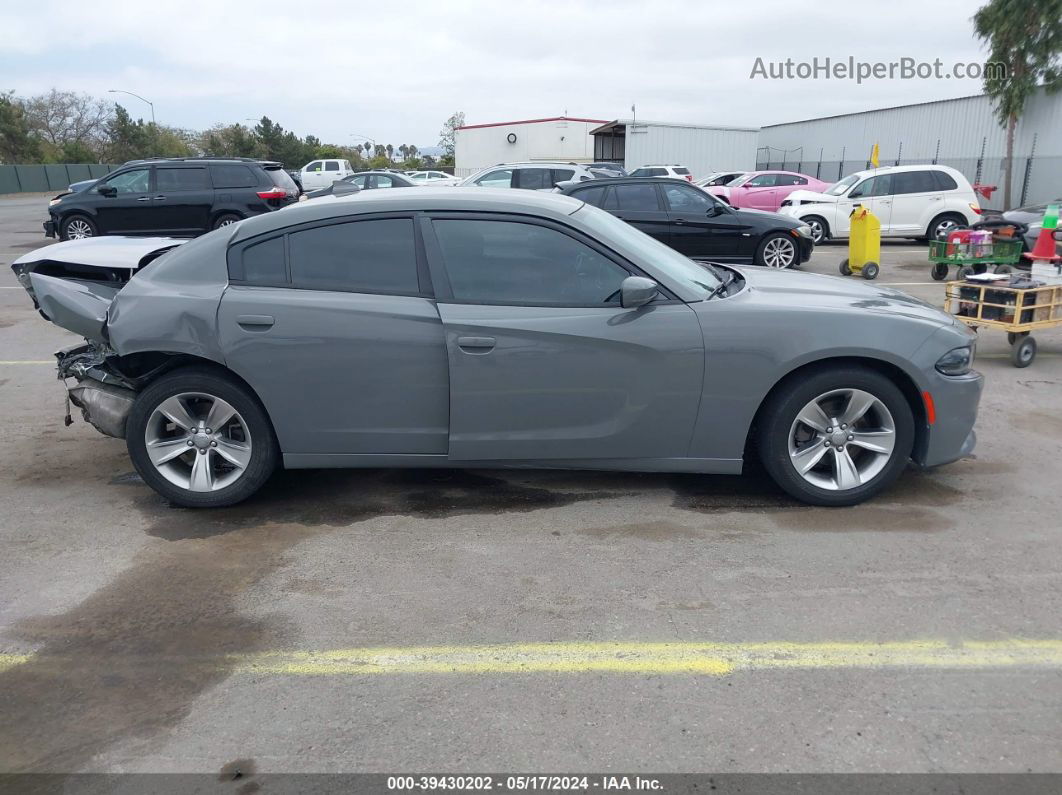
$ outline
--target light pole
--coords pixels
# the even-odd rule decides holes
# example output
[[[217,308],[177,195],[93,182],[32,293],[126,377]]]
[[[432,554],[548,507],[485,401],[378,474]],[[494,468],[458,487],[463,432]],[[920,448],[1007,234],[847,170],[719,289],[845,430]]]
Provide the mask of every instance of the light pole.
[[[132,92],[121,90],[110,89],[107,93],[120,93],[129,95],[141,100],[149,105],[151,112],[152,124],[156,125],[153,103],[145,98]]]
[[[367,136],[355,133],[351,133],[349,137],[359,138],[363,139],[369,142],[375,148],[376,144],[375,140]]]

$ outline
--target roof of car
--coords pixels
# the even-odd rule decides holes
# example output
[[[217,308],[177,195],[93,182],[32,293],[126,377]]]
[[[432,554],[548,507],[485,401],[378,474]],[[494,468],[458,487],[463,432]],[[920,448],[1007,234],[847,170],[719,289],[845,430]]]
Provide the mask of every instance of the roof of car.
[[[441,188],[419,187],[414,190],[372,190],[341,197],[327,196],[290,205],[282,210],[251,217],[236,225],[231,242],[237,242],[298,224],[326,219],[383,212],[428,211],[446,211],[528,213],[560,220],[578,210],[584,203],[577,199],[554,193],[505,189],[445,187]]]
[[[253,158],[204,156],[194,157],[160,157],[130,160],[122,164],[122,166],[152,164],[197,165],[206,163],[211,164],[256,164],[264,166],[279,167],[283,165],[279,162]]]
[[[961,176],[965,179],[961,172],[953,168],[947,166],[936,164],[910,164],[912,165],[886,166],[858,171],[846,176],[859,176],[863,177],[881,174],[897,173],[920,170],[936,170],[945,172],[953,176]]]
[[[577,189],[582,188],[600,187],[604,185],[625,184],[645,185],[650,184],[660,184],[670,186],[686,184],[693,185],[691,183],[669,177],[646,177],[618,176],[616,177],[602,177],[588,182],[573,182],[561,189],[561,193],[568,194]]]

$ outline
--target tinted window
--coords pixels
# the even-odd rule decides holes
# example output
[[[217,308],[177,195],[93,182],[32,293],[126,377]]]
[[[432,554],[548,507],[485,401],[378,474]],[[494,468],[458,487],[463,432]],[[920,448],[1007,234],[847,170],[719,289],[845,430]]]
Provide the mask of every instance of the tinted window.
[[[339,171],[339,163],[335,161],[325,161],[325,171]]]
[[[591,248],[559,231],[535,225],[501,221],[463,220],[436,220],[433,225],[441,247],[453,294],[456,300],[487,303],[552,304],[583,306],[604,306],[629,274],[625,270]]]
[[[231,274],[233,278],[242,279],[248,282],[270,284],[278,284],[287,282],[284,249],[284,237],[280,236],[249,246],[243,250],[241,261],[242,272]]]
[[[251,169],[243,165],[215,165],[210,167],[211,176],[215,188],[228,188],[253,187],[257,185],[257,177]]]
[[[775,186],[784,186],[803,185],[807,184],[807,180],[802,177],[794,175],[787,175],[781,174],[776,177]]]
[[[640,185],[636,184],[629,185],[618,185],[613,187],[610,203],[615,209],[633,211],[652,212],[661,211],[655,185],[651,184]]]
[[[580,190],[571,194],[573,197],[586,202],[594,206],[600,207],[603,199],[606,188],[605,186],[595,186]]]
[[[663,188],[670,210],[681,212],[705,212],[714,206],[713,200],[703,192],[680,184]]]
[[[900,172],[893,175],[893,194],[936,192],[938,190],[932,171],[922,171]]]
[[[296,287],[357,292],[373,292],[414,294],[419,292],[412,219],[386,219],[349,222],[299,231],[289,234],[289,249],[292,283]]]
[[[141,193],[149,191],[149,183],[150,173],[148,169],[137,169],[118,174],[118,175],[108,178],[103,184],[116,189],[119,194],[128,193]]]
[[[516,171],[516,179],[514,183],[514,187],[526,189],[543,189],[552,188],[553,184],[551,180],[551,170],[543,168],[521,168]]]
[[[513,173],[511,169],[503,169],[489,172],[481,177],[474,181],[474,184],[484,187],[506,188],[510,187]]]
[[[209,184],[205,168],[158,168],[156,172],[156,185],[158,191],[188,191],[209,189]]]
[[[677,167],[673,169],[675,173],[681,175],[688,175],[691,173],[688,168],[682,167]]]
[[[552,183],[560,182],[570,180],[573,178],[575,171],[570,169],[552,169]]]
[[[667,171],[663,168],[643,168],[635,171],[634,176],[667,176]]]
[[[959,188],[955,180],[947,173],[940,171],[932,171],[930,172],[933,176],[938,190],[955,190]]]

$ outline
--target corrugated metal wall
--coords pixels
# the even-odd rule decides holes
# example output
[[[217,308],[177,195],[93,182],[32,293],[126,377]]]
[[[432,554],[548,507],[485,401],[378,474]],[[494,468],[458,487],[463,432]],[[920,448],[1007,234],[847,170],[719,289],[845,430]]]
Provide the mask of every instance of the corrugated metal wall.
[[[49,165],[0,165],[0,194],[26,192],[48,192],[65,190],[71,183],[104,176],[117,166],[98,164],[51,164]]]
[[[980,182],[1002,186],[1005,132],[996,119],[990,98],[978,96],[763,127],[760,134],[757,168],[786,168],[802,171],[828,181],[865,168],[873,143],[880,144],[880,165],[928,163],[934,161],[960,169],[972,182],[976,179],[980,159]],[[1062,93],[1048,96],[1042,89],[1030,99],[1016,130],[1012,201],[1018,204],[1024,183],[1027,204],[1062,196]],[[999,193],[988,204],[996,207]],[[1028,181],[1024,176],[1030,156]]]
[[[755,166],[758,130],[676,126],[648,123],[627,124],[625,139],[625,167],[629,170],[651,163],[678,164],[688,167],[696,177],[705,176],[713,171],[728,169],[751,169]]]

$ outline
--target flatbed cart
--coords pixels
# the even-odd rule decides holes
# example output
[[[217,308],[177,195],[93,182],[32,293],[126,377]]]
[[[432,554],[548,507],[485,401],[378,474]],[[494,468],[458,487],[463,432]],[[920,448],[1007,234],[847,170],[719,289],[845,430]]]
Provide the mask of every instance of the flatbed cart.
[[[996,239],[987,243],[959,243],[935,240],[929,241],[929,260],[932,264],[931,277],[938,282],[947,279],[950,266],[957,266],[956,277],[962,279],[971,274],[986,272],[989,266],[993,266],[993,273],[1010,273],[1019,262],[1021,257],[1022,241]]]
[[[976,331],[983,327],[1005,331],[1011,347],[1011,363],[1016,367],[1023,368],[1029,366],[1036,356],[1037,344],[1031,333],[1036,330],[1062,326],[1062,284],[1023,288],[990,283],[980,284],[967,281],[952,281],[945,284],[945,311],[957,317]]]

